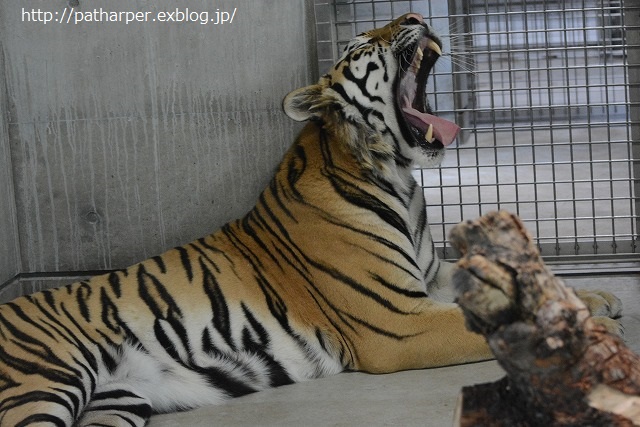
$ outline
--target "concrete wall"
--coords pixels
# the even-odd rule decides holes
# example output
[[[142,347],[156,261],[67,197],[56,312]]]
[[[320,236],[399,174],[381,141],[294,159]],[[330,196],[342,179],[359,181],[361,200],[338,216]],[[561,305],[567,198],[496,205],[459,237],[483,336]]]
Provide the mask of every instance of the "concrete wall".
[[[113,0],[100,4],[83,0],[5,0],[0,3],[0,34],[5,60],[9,138],[21,254],[21,272],[38,273],[111,269],[128,265],[208,233],[249,210],[300,127],[281,112],[281,99],[292,89],[309,83],[314,73],[312,7],[310,1],[290,0],[179,1]],[[161,11],[209,12],[209,19],[217,19],[216,11],[235,12],[233,21],[222,25],[179,22],[103,22],[66,23],[71,4],[75,12],[110,11],[144,11],[151,20]],[[0,263],[0,279],[12,275],[13,258]],[[17,227],[2,218],[0,238]],[[9,161],[5,137],[0,146],[1,162]],[[0,187],[1,204],[11,193]],[[52,12],[54,21],[44,24],[45,12]],[[2,244],[2,251],[11,252],[11,239],[8,245]],[[2,175],[2,188],[9,181]]]
[[[2,43],[0,43],[0,286],[14,278],[19,272],[19,248],[17,236],[17,221],[15,209],[15,199],[13,191],[12,169],[11,162],[9,138],[7,122],[7,109],[6,90],[3,77],[3,66]]]

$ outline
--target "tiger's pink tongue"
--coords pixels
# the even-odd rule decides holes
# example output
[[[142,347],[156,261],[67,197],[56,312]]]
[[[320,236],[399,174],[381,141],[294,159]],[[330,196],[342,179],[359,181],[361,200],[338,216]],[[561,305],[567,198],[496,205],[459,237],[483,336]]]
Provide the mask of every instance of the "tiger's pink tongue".
[[[427,113],[423,113],[413,108],[406,107],[402,109],[407,115],[407,117],[411,124],[426,132],[429,125],[433,125],[433,136],[445,146],[450,145],[456,137],[460,130],[459,126],[452,122]]]

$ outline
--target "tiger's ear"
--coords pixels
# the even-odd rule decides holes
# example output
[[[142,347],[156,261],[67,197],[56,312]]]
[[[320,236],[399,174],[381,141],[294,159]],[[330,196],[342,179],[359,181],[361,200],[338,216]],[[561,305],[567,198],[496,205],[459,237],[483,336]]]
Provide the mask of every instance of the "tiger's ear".
[[[315,84],[298,89],[291,92],[284,98],[283,103],[284,112],[292,119],[298,121],[306,121],[317,115],[315,109],[321,101],[323,87],[319,84]]]

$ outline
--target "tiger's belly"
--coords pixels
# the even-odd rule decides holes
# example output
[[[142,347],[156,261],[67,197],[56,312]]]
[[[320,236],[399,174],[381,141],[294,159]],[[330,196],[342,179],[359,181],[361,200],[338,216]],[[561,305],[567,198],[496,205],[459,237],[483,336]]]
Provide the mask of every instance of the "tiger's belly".
[[[173,348],[168,350],[165,345],[154,339],[142,346],[124,343],[118,351],[118,367],[109,373],[105,368],[98,375],[99,380],[98,387],[111,384],[123,384],[149,399],[155,412],[166,412],[219,403],[227,399],[286,384],[332,375],[344,371],[338,360],[319,347],[315,348],[312,342],[301,343],[300,337],[294,337],[271,330],[269,346],[259,346],[246,341],[242,348],[231,349],[226,342],[215,348],[215,342],[206,349],[195,346],[180,348],[180,344],[176,341]]]

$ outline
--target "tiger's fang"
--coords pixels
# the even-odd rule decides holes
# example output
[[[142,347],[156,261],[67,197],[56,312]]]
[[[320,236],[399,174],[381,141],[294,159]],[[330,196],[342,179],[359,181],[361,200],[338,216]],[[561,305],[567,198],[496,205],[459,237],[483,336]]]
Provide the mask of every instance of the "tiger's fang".
[[[435,139],[433,136],[433,124],[429,124],[429,125],[425,134],[425,141],[429,143],[433,143]]]
[[[429,39],[426,45],[426,47],[433,51],[435,53],[439,56],[442,56],[442,51],[440,47],[434,40],[430,39]]]

